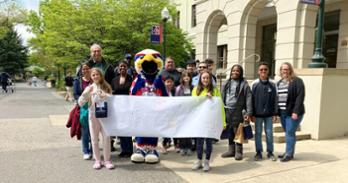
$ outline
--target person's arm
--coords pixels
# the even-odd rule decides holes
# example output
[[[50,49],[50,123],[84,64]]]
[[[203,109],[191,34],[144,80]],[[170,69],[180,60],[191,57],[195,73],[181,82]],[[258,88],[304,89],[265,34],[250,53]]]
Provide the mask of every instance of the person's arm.
[[[78,78],[74,80],[73,85],[73,94],[75,101],[77,101],[81,93],[80,84],[79,80]]]
[[[78,105],[81,106],[82,106],[88,102],[90,102],[91,94],[91,93],[93,90],[93,88],[91,84],[90,86],[86,87],[82,94],[81,95],[78,99]]]
[[[194,87],[191,94],[193,96],[197,96],[197,87]]]
[[[305,87],[303,82],[302,79],[298,78],[297,79],[293,81],[296,86],[296,92],[295,105],[293,110],[293,114],[294,112],[298,118],[299,113],[301,112],[300,109],[303,104],[305,95]]]
[[[224,130],[225,129],[227,125],[226,122],[226,116],[225,111],[224,104],[222,100],[221,95],[218,89],[216,88],[214,88],[214,96],[218,97],[221,102],[221,113],[223,125]]]
[[[248,116],[252,116],[253,114],[253,110],[252,97],[252,93],[250,88],[246,81],[244,82],[246,82],[245,85],[245,89],[246,105],[246,115]]]

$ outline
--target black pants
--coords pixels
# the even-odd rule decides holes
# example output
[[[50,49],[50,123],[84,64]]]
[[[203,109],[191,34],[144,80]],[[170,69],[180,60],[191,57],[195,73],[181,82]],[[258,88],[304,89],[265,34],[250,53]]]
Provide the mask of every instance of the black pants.
[[[191,149],[192,147],[192,139],[190,138],[180,138],[179,141],[179,147],[182,149]]]
[[[205,141],[206,147],[205,151],[206,155],[206,160],[210,160],[211,155],[213,148],[212,141],[214,140],[211,138],[197,138],[197,158],[200,160],[202,160],[203,154],[203,146]]]
[[[162,145],[163,147],[167,147],[168,146],[169,147],[171,143],[171,138],[163,138]]]
[[[8,83],[6,82],[1,82],[2,88],[6,93],[7,91],[7,87]]]

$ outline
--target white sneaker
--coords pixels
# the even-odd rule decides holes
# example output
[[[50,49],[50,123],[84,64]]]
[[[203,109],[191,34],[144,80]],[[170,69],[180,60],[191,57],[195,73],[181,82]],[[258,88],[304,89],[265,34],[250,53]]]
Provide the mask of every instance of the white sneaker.
[[[188,149],[186,153],[187,156],[191,156],[193,154],[191,150],[192,149]]]
[[[209,161],[210,160],[205,160],[203,164],[203,171],[207,172],[208,171],[210,170]]]
[[[199,160],[195,162],[192,168],[192,170],[197,170],[203,167],[202,164],[202,160]]]
[[[84,160],[90,160],[91,158],[91,154],[84,154],[83,157]]]

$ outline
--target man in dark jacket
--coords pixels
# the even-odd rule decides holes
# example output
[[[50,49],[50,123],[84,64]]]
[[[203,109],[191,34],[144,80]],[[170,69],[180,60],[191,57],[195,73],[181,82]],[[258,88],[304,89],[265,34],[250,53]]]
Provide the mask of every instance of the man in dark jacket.
[[[97,44],[93,44],[90,49],[90,57],[88,60],[88,62],[92,69],[93,68],[99,68],[102,72],[104,75],[106,81],[111,85],[112,81],[114,77],[114,70],[111,64],[107,63],[102,56],[102,50],[101,46]]]
[[[275,121],[277,112],[277,96],[276,85],[270,80],[268,76],[269,72],[269,67],[267,63],[259,63],[258,70],[259,78],[252,82],[253,106],[253,114],[255,125],[255,140],[256,154],[254,158],[255,161],[258,161],[262,159],[262,150],[263,152],[262,143],[262,127],[264,123],[264,129],[265,129],[267,149],[267,157],[275,162],[276,159],[273,153],[274,149],[273,144],[273,121]]]
[[[8,80],[10,77],[10,75],[8,73],[4,72],[0,75],[0,81],[2,86],[3,92],[4,90],[7,94],[7,90]]]
[[[168,76],[172,76],[170,77],[174,78],[174,83],[175,87],[179,85],[180,85],[180,80],[181,76],[180,72],[179,72],[176,70],[174,61],[172,57],[167,57],[165,61],[165,69],[162,70],[161,74],[162,78],[167,78]]]

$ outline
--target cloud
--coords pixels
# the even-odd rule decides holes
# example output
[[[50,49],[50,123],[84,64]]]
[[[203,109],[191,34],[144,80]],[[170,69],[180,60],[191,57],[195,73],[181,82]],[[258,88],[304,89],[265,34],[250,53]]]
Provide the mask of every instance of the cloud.
[[[23,45],[27,46],[27,41],[32,38],[36,36],[32,33],[28,31],[27,32],[28,26],[26,26],[22,24],[17,24],[15,27],[16,32],[18,33],[21,38],[23,42]]]

